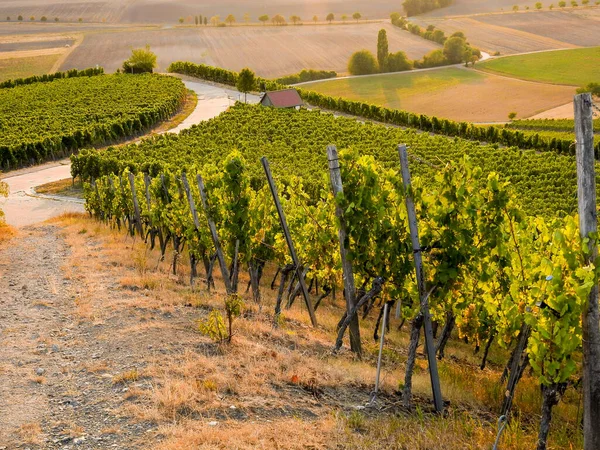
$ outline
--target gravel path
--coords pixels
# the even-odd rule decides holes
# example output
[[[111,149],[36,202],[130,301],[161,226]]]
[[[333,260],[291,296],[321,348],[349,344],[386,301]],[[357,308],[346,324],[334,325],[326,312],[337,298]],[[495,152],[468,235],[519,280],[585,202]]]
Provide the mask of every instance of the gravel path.
[[[113,357],[106,347],[119,348],[119,340],[102,342],[99,338],[111,325],[82,319],[78,306],[79,282],[66,275],[64,268],[71,251],[54,225],[22,228],[19,238],[0,248],[0,415],[0,449],[24,449],[117,448],[121,449],[138,448],[131,445],[135,437],[143,435],[153,428],[153,424],[131,420],[114,412],[123,404],[125,392],[123,386],[113,383],[113,375],[99,369],[125,365],[129,351],[121,352]]]

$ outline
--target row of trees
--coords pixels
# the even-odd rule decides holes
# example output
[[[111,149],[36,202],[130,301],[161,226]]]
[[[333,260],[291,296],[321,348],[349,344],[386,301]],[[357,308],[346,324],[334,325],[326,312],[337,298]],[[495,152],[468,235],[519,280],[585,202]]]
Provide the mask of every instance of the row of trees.
[[[187,18],[181,17],[179,19],[179,23],[183,24],[186,22],[193,22],[197,25],[208,25],[219,26],[232,25],[238,22],[234,15],[230,14],[225,18],[223,22],[218,14],[209,18],[206,16],[199,15]],[[271,17],[265,14],[258,17],[258,20],[264,25],[270,21],[274,25],[279,26],[287,24],[286,18],[281,13]],[[303,23],[303,19],[297,15],[291,15],[288,21],[295,25]],[[335,16],[333,13],[329,13],[325,20],[331,24],[335,20]],[[362,18],[362,14],[359,12],[355,12],[351,17],[357,22]],[[247,12],[243,17],[243,22],[247,24],[251,22],[251,17]],[[349,18],[349,16],[343,13],[339,18],[345,23]],[[316,14],[312,18],[313,23],[318,23],[320,19]]]
[[[41,22],[47,22],[48,20],[47,16],[42,16],[40,19]],[[24,17],[20,14],[17,18],[17,21],[21,21],[20,22],[24,21]],[[11,16],[7,16],[5,21],[9,22],[13,20],[12,19]],[[34,21],[36,20],[35,16],[30,16],[29,21],[33,22]],[[59,17],[55,17],[53,22],[59,22],[60,18]],[[83,18],[79,18],[77,22],[83,22]]]

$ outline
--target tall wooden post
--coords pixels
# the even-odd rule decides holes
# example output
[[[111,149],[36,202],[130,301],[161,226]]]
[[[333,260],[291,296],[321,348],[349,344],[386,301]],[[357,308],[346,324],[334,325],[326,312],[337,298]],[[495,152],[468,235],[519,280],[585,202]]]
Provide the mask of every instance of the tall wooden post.
[[[306,305],[308,310],[312,325],[316,328],[317,322],[313,307],[305,281],[304,275],[291,237],[284,212],[283,211],[278,195],[276,186],[273,179],[268,161],[266,157],[262,157],[261,160],[273,198],[276,207],[287,244],[295,269]]]
[[[436,411],[442,412],[444,407],[439,378],[431,320],[428,301],[428,294],[425,287],[425,282],[418,228],[418,224],[413,200],[410,194],[411,180],[408,161],[407,149],[405,145],[399,145],[398,150],[400,159],[403,182],[406,193],[405,197],[415,265],[417,282],[421,305],[421,313],[423,316],[426,350],[428,361],[431,383]]]
[[[137,196],[135,185],[135,177],[133,173],[129,172],[128,176],[132,195],[134,209],[135,225],[139,234],[142,238],[144,237],[143,226],[141,220],[140,208]]]
[[[342,209],[336,205],[336,215],[339,221],[338,236],[343,273],[343,277],[347,314],[351,312],[357,303],[355,285],[352,264],[348,257],[345,245],[347,238],[345,222]],[[334,196],[339,194],[343,194],[343,187],[340,169],[337,148],[333,145],[327,146],[327,152],[331,183]],[[358,315],[355,315],[349,325],[351,350],[361,357],[362,351]]]
[[[204,210],[207,217],[212,239],[216,252],[223,280],[226,287],[227,294],[230,295],[234,293],[231,282],[228,269],[226,265],[217,232],[215,224],[209,213],[207,196],[205,190],[203,180],[199,173],[197,176],[197,182]]]
[[[595,450],[600,449],[600,319],[598,303],[598,284],[597,279],[595,285],[590,293],[587,305],[584,306],[582,319],[583,331],[583,396],[584,450]],[[597,231],[597,216],[593,120],[593,106],[591,94],[585,93],[576,96],[574,101],[577,169],[579,223],[581,236],[585,238]],[[594,262],[598,253],[596,241],[590,241],[588,245],[591,251],[587,257],[588,262]]]

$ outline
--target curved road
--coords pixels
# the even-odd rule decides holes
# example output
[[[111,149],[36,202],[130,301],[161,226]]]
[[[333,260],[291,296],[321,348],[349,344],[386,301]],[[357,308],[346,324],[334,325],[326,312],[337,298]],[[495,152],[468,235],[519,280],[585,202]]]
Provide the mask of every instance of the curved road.
[[[0,206],[6,214],[6,221],[9,225],[20,227],[37,223],[67,212],[84,212],[83,200],[64,197],[38,195],[34,192],[35,187],[51,182],[70,178],[70,161],[66,159],[61,161],[41,165],[8,173],[2,180],[9,184],[10,192],[9,197],[5,200],[0,200]],[[198,104],[192,113],[177,127],[167,132],[172,133],[178,133],[182,130],[187,129],[198,123],[215,117],[228,109],[239,97],[239,92],[205,83],[199,82],[187,77],[181,77],[184,81],[186,87],[196,92],[198,99]],[[248,103],[255,103],[259,102],[259,97],[254,95],[248,95]]]

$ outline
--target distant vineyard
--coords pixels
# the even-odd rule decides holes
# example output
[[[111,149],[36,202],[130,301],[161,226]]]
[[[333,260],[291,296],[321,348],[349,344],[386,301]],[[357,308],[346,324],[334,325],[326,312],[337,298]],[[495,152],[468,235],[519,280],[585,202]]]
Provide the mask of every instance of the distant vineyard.
[[[156,75],[103,75],[91,77],[60,78],[48,83],[34,83],[0,90],[0,168],[9,169],[28,164],[41,162],[49,158],[63,156],[83,147],[97,145],[140,133],[156,123],[169,117],[179,108],[185,96],[185,86],[178,78]]]
[[[559,213],[572,213],[576,208],[575,158],[551,153],[541,153],[481,144],[458,138],[452,139],[404,129],[361,123],[353,119],[324,114],[319,111],[284,111],[239,104],[217,118],[198,125],[177,135],[166,135],[143,140],[141,144],[109,149],[103,152],[85,151],[73,158],[72,174],[86,179],[97,178],[110,173],[117,174],[127,167],[136,173],[143,171],[155,176],[165,170],[189,169],[220,161],[233,149],[238,149],[249,162],[247,170],[253,187],[258,188],[265,182],[258,159],[262,156],[268,156],[273,168],[283,175],[282,181],[290,183],[293,176],[301,177],[306,190],[316,199],[323,186],[322,171],[327,165],[323,142],[336,144],[340,148],[351,148],[364,155],[373,155],[383,166],[390,167],[397,165],[397,156],[394,150],[396,143],[403,142],[410,146],[410,152],[436,165],[467,156],[486,173],[498,172],[501,177],[511,181],[524,208],[528,214],[552,217]],[[427,181],[435,176],[438,169],[427,164],[414,163],[413,171]]]
[[[532,130],[561,131],[574,132],[574,120],[570,119],[524,119],[522,120],[514,120],[506,127],[523,130]],[[596,119],[594,122],[594,130],[600,130],[600,119]]]
[[[412,113],[407,111],[391,109],[363,102],[333,97],[305,89],[297,89],[303,100],[313,106],[329,110],[362,117],[366,119],[399,126],[404,126],[443,135],[490,143],[517,147],[523,149],[532,149],[570,155],[575,155],[574,139],[566,138],[549,137],[534,131],[526,131],[496,126],[480,126],[465,122],[458,122],[447,119]],[[226,70],[205,65],[186,62],[176,62],[169,66],[168,71],[188,75],[207,80],[234,86],[237,79],[237,73]],[[287,87],[270,80],[257,79],[256,90],[277,90]],[[595,148],[596,158],[600,157],[600,142]]]

